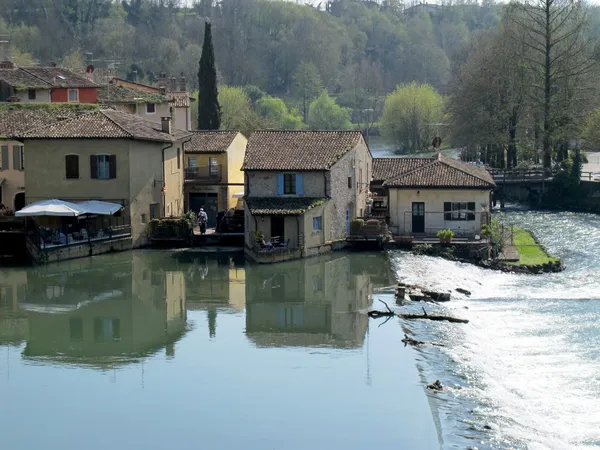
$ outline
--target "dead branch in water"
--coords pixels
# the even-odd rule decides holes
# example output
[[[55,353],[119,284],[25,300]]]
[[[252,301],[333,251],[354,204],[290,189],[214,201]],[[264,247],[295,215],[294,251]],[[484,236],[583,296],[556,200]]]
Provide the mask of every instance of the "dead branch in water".
[[[367,315],[372,318],[388,317],[392,316],[396,316],[397,314],[392,311],[389,307],[387,303],[382,300],[378,300],[385,305],[387,309],[387,311],[383,311],[373,310],[368,312]]]
[[[430,315],[426,314],[398,314],[398,317],[409,320],[413,320],[424,319],[435,321],[446,321],[454,323],[461,323],[465,324],[470,322],[465,319],[461,319],[449,316],[435,315]]]

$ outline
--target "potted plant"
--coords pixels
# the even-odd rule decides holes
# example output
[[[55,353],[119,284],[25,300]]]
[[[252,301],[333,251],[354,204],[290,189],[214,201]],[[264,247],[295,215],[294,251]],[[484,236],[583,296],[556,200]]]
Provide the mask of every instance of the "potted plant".
[[[454,238],[454,232],[451,230],[447,229],[445,230],[440,230],[437,234],[437,236],[440,241],[440,243],[445,244],[449,244],[451,243],[453,238]]]

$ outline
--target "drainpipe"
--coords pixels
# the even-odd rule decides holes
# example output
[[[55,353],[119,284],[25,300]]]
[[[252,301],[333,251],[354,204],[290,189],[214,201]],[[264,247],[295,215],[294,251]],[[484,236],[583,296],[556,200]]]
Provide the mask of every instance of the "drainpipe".
[[[165,194],[165,188],[166,184],[165,179],[166,172],[165,171],[165,150],[166,150],[173,147],[174,143],[172,142],[167,146],[163,148],[162,149],[162,186],[161,190],[162,196],[162,217],[165,217],[166,213]]]
[[[185,179],[185,144],[191,142],[192,138],[191,136],[190,138],[184,141],[182,141],[181,152],[182,163],[181,168],[184,172],[184,181]],[[183,207],[184,211],[185,209],[186,204],[189,208],[189,202],[187,202],[184,194],[185,190],[182,192],[182,196],[184,208]],[[164,167],[164,162],[163,164],[163,169]]]
[[[297,228],[297,240],[299,241],[300,236],[300,224],[299,217],[301,216],[296,216]],[[304,250],[303,246],[301,249],[299,246],[301,253],[301,257],[304,257]],[[299,243],[298,241],[298,245]]]

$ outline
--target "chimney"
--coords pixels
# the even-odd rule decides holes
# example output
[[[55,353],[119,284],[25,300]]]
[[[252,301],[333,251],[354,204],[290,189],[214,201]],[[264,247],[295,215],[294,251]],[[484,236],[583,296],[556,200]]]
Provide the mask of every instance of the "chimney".
[[[187,83],[186,76],[185,78],[183,71],[180,76],[180,86],[179,90],[183,92],[187,91]]]
[[[158,83],[160,87],[164,87],[167,88],[168,86],[168,78],[164,72],[160,72],[158,76]]]
[[[161,125],[162,131],[163,133],[172,134],[171,117],[161,117]]]
[[[170,92],[174,92],[177,91],[177,78],[175,77],[170,77],[169,80],[169,90]]]

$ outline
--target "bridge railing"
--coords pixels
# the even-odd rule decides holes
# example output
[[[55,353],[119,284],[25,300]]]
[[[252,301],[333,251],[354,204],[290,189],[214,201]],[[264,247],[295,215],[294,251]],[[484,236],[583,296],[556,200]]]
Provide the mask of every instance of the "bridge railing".
[[[550,178],[553,176],[553,172],[548,169],[538,168],[516,169],[497,169],[493,168],[488,170],[496,182],[519,181],[531,181],[542,180]]]

